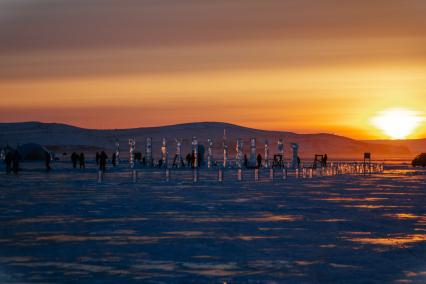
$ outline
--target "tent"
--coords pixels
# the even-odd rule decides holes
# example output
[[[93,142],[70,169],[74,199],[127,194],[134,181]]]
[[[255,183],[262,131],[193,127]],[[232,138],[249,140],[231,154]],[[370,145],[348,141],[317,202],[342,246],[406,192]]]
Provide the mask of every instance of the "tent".
[[[44,147],[38,144],[32,143],[28,143],[30,144],[25,144],[18,147],[18,151],[22,159],[23,160],[32,161],[43,160],[43,162],[46,158],[46,154],[50,156],[50,151]]]

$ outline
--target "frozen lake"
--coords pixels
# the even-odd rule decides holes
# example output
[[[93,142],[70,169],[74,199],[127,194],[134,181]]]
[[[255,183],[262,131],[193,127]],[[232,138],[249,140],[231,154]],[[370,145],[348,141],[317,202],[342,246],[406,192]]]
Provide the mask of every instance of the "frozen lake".
[[[0,174],[0,283],[76,283],[156,283],[161,282],[184,283],[247,283],[426,283],[426,170],[395,165],[386,168],[383,174],[368,176],[339,176],[298,180],[294,179],[269,181],[267,172],[263,172],[259,182],[253,181],[252,172],[245,172],[245,180],[237,183],[234,171],[225,173],[225,182],[215,182],[216,172],[201,171],[199,184],[192,184],[190,171],[172,172],[172,181],[166,184],[163,171],[152,171],[141,173],[137,184],[132,183],[128,172],[123,168],[107,173],[103,184],[96,184],[96,172],[93,168],[82,172],[70,169],[70,165],[58,164],[50,174],[24,164],[29,169],[18,176]]]

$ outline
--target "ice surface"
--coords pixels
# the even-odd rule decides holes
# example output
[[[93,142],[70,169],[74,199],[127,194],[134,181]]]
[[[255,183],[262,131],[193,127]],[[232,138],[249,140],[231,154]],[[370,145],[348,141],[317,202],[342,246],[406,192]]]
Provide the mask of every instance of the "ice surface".
[[[164,170],[139,170],[138,183],[133,185],[128,167],[123,163],[116,169],[108,168],[103,184],[97,184],[95,166],[89,162],[87,171],[72,170],[70,164],[54,164],[53,172],[45,173],[39,164],[22,164],[26,170],[19,176],[0,174],[0,283],[76,283],[138,283],[142,282],[203,283],[247,283],[424,283],[426,279],[426,171],[395,165],[386,169],[385,173],[371,176],[349,175],[308,179],[296,179],[290,175],[287,180],[277,179],[271,182],[268,170],[261,170],[259,181],[254,182],[254,171],[244,171],[244,180],[237,183],[236,170],[225,170],[223,183],[217,182],[217,170],[200,169],[199,183],[192,183],[192,170],[171,170],[171,181],[166,183]]]

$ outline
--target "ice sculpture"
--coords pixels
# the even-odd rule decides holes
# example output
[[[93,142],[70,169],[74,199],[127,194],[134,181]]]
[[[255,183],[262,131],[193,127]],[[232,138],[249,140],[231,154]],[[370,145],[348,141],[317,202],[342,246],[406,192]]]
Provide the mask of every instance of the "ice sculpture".
[[[161,149],[162,157],[162,166],[166,168],[168,168],[168,153],[167,144],[167,140],[166,138],[162,138],[162,145]]]
[[[173,163],[173,167],[175,167],[179,168],[183,166],[182,149],[182,141],[178,139],[175,139],[176,143],[176,152]]]
[[[152,138],[147,136],[146,141],[145,156],[147,165],[150,167],[154,166],[153,165],[152,148]]]
[[[284,147],[283,140],[284,139],[280,138],[277,143],[277,152],[278,153],[274,154],[273,167],[277,168],[281,168],[284,167]]]
[[[212,148],[213,144],[212,138],[211,140],[209,137],[208,142],[208,149],[207,166],[208,168],[212,168],[213,164]]]
[[[283,155],[284,157],[284,145],[283,140],[281,137],[278,141],[277,146],[278,153],[279,155]]]
[[[115,145],[116,145],[116,153],[115,151],[116,157],[116,163],[118,166],[120,159],[120,145],[118,141],[117,141]]]
[[[134,169],[135,163],[134,154],[135,150],[136,140],[134,139],[129,139],[129,162],[131,169]]]
[[[243,139],[239,138],[237,139],[236,150],[236,164],[237,168],[242,168],[243,164],[244,155],[243,154]]]
[[[228,160],[229,162],[228,153],[228,149],[227,142],[226,129],[224,129],[223,142],[223,166],[224,168],[228,167]]]
[[[299,165],[298,160],[298,151],[299,145],[296,143],[291,143],[291,147],[293,152],[292,157],[292,168],[298,168]]]
[[[264,167],[267,168],[269,167],[269,144],[268,140],[265,140],[264,151]]]
[[[194,157],[193,166],[195,168],[199,167],[198,166],[198,141],[196,137],[193,137],[192,140],[192,153]]]
[[[250,167],[256,167],[257,162],[256,157],[256,140],[255,138],[251,138],[250,143],[250,158],[249,163]]]

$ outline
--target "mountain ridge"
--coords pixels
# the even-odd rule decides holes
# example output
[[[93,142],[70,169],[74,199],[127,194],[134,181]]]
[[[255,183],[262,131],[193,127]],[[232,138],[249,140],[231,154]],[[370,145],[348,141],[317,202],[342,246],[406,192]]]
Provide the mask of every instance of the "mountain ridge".
[[[403,143],[396,144],[388,141],[381,143],[376,141],[356,140],[348,137],[325,133],[301,134],[287,131],[265,130],[247,127],[224,122],[207,121],[150,127],[143,127],[124,129],[89,129],[61,123],[48,123],[33,121],[27,122],[12,122],[0,123],[0,145],[14,145],[32,142],[48,146],[87,146],[103,148],[110,150],[114,149],[116,141],[119,141],[123,150],[127,148],[128,138],[135,138],[139,147],[144,147],[146,137],[153,137],[153,148],[160,148],[162,137],[168,138],[170,148],[169,152],[174,153],[175,139],[182,139],[184,151],[189,151],[192,137],[196,136],[201,144],[206,144],[208,138],[212,138],[214,142],[214,152],[219,155],[222,150],[222,142],[223,130],[226,129],[231,156],[234,150],[235,139],[243,138],[245,146],[245,152],[247,152],[250,138],[256,138],[258,151],[263,153],[264,140],[268,140],[271,148],[271,156],[275,151],[278,138],[284,138],[286,152],[289,152],[289,143],[294,142],[300,144],[300,152],[302,156],[311,156],[316,153],[327,153],[331,155],[342,157],[361,157],[364,152],[371,152],[379,156],[412,156],[413,154],[409,147]]]

